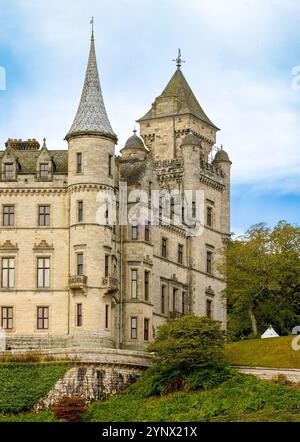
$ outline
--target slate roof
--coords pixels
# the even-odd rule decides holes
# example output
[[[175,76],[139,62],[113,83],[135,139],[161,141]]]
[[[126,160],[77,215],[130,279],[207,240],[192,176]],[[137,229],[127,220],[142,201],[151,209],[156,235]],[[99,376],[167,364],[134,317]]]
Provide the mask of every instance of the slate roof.
[[[176,115],[188,113],[192,114],[196,117],[218,130],[218,129],[207,116],[198,101],[184,76],[181,69],[177,69],[172,77],[166,87],[158,98],[163,97],[169,97],[177,100],[178,103]],[[152,107],[139,121],[150,119],[158,116],[157,114],[153,115]]]
[[[39,156],[42,150],[30,151],[32,150],[15,150],[13,152],[20,166],[19,173],[30,174],[36,174],[36,163]],[[68,173],[68,150],[48,150],[49,153],[54,163],[55,168],[54,173]],[[0,151],[0,160],[1,160],[6,151]]]
[[[66,137],[67,140],[70,136],[82,134],[93,134],[108,135],[116,139],[116,135],[113,131],[108,118],[103,99],[99,77],[95,49],[94,38],[92,35],[89,56],[85,79],[80,102],[76,115],[70,130]]]

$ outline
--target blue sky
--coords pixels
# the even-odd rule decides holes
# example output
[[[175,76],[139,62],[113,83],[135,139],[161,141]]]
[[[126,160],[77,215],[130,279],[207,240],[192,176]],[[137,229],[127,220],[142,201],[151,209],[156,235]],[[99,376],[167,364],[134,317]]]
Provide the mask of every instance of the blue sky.
[[[254,223],[263,221],[273,224],[282,218],[294,223],[299,221],[300,183],[299,177],[300,155],[300,89],[292,88],[292,68],[300,65],[300,2],[296,0],[84,0],[0,0],[0,65],[6,69],[7,89],[0,92],[0,146],[9,138],[46,138],[49,148],[67,148],[63,139],[71,124],[79,101],[89,48],[90,27],[89,22],[91,16],[95,17],[96,50],[106,107],[113,127],[119,138],[118,148],[122,148],[134,125],[134,121],[146,112],[157,95],[162,91],[175,69],[173,61],[180,46],[185,61],[183,71],[196,96],[210,118],[221,130],[218,135],[217,145],[223,144],[232,159],[232,230],[238,234]]]

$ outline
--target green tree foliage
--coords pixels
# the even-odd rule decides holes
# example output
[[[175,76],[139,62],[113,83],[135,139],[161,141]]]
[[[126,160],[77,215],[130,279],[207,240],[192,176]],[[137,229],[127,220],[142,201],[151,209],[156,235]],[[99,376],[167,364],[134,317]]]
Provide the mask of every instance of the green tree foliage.
[[[294,325],[300,325],[300,228],[281,220],[272,230],[264,222],[253,226],[242,236],[230,241],[224,252],[224,259],[220,269],[225,276],[227,285],[223,295],[227,298],[229,321],[229,331],[234,339],[249,335],[257,336],[267,328],[270,322],[280,334],[288,334]]]
[[[178,319],[164,324],[159,327],[155,341],[149,344],[148,351],[152,352],[154,356],[154,365],[141,380],[142,389],[145,396],[165,393],[182,389],[187,385],[196,388],[205,388],[209,385],[221,382],[228,373],[225,373],[224,341],[223,332],[221,331],[219,322],[211,320],[205,317],[200,318],[195,316],[186,315]],[[215,381],[207,382],[211,373]],[[193,373],[204,372],[203,376],[200,374],[195,377]],[[189,377],[193,375],[192,379],[189,382]]]

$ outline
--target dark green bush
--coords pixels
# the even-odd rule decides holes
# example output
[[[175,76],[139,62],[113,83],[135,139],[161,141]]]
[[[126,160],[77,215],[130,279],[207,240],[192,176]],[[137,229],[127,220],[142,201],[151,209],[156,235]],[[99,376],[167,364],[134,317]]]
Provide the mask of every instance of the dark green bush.
[[[228,380],[235,375],[234,371],[228,367],[224,366],[225,367],[219,366],[221,367],[208,367],[204,369],[193,372],[187,376],[185,383],[185,390],[189,391],[198,390],[208,390],[213,388],[219,385]]]

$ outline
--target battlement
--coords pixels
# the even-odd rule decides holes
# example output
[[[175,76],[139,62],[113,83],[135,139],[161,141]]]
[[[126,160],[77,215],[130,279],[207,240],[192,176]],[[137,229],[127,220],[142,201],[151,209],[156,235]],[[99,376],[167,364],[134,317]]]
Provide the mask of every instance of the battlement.
[[[36,138],[26,140],[18,139],[11,139],[9,138],[5,143],[5,147],[7,148],[9,147],[16,150],[31,150],[35,151],[39,150],[40,146],[39,142],[35,139]]]

